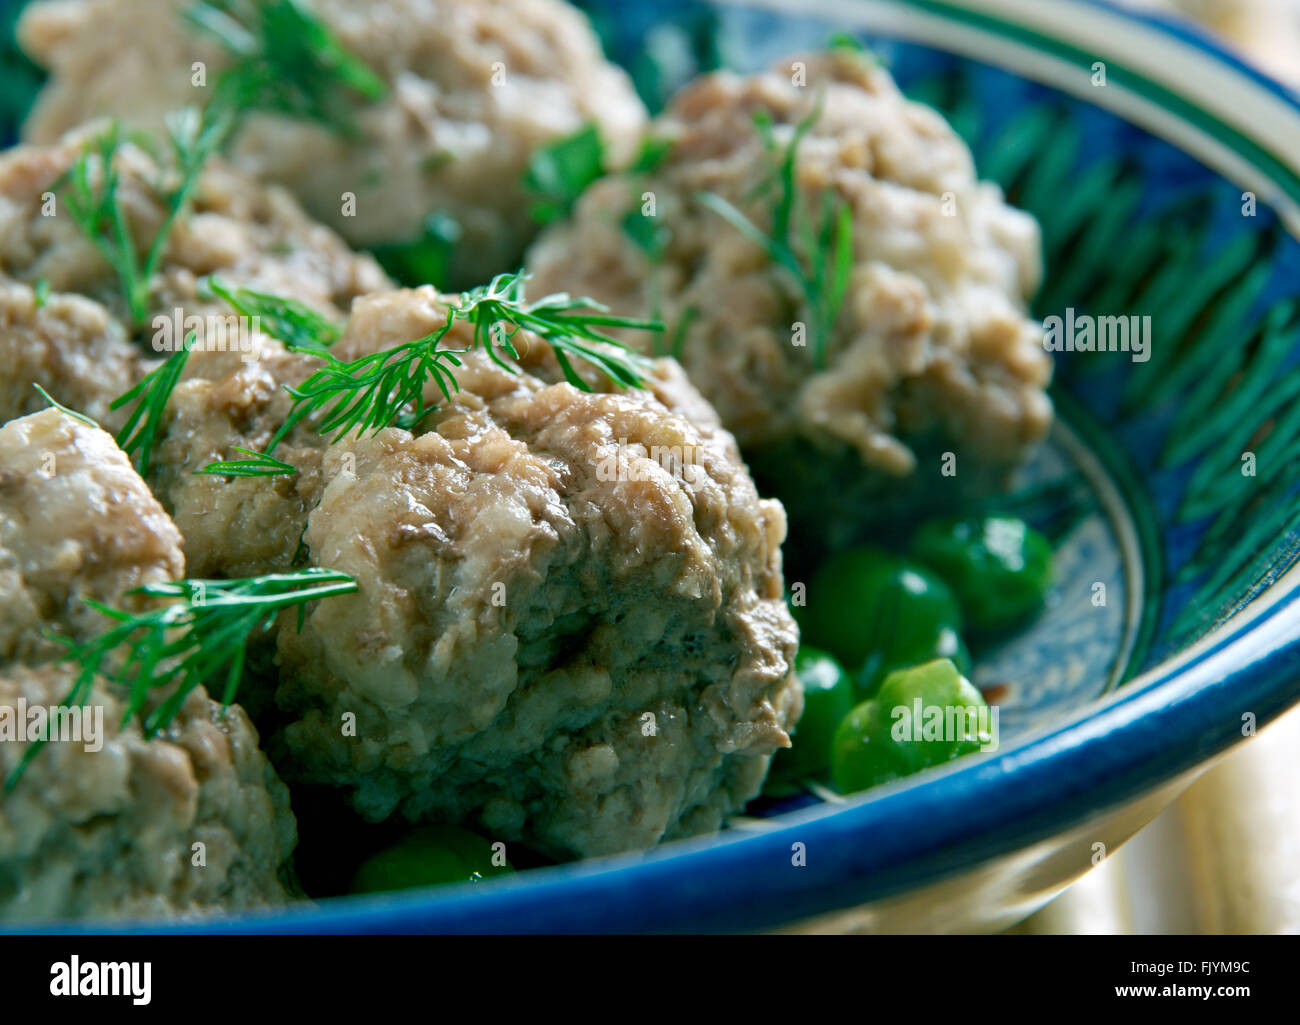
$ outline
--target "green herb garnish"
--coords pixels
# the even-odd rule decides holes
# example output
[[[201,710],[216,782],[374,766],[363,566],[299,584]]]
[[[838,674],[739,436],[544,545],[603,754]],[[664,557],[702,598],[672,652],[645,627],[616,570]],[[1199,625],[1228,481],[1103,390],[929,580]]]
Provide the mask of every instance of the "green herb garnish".
[[[659,264],[671,231],[656,218],[643,213],[639,203],[628,210],[624,216],[621,225],[624,233],[633,244],[645,254],[651,264]]]
[[[672,140],[666,138],[651,136],[646,136],[641,140],[636,157],[628,170],[630,174],[647,174],[658,170],[673,152],[675,144]]]
[[[835,51],[842,51],[854,54],[864,54],[868,52],[865,45],[859,38],[843,31],[837,31],[832,33],[827,42],[828,48]]]
[[[138,471],[143,477],[148,474],[152,453],[156,444],[166,405],[182,374],[196,336],[189,334],[181,348],[129,390],[111,403],[110,408],[116,410],[134,401],[135,406],[129,419],[116,436],[117,443],[128,456],[135,458]]]
[[[845,298],[853,263],[853,223],[851,206],[829,189],[822,193],[816,219],[801,200],[796,178],[797,147],[821,114],[820,98],[812,112],[796,126],[789,143],[783,148],[774,142],[771,118],[761,113],[754,118],[756,126],[776,160],[773,170],[756,191],[761,196],[775,191],[770,231],[763,231],[732,203],[714,192],[698,192],[696,199],[705,207],[713,211],[765,251],[770,261],[787,272],[799,287],[812,320],[813,362],[819,368],[824,365],[826,350]]]
[[[454,253],[462,233],[460,224],[446,213],[435,211],[426,218],[420,236],[407,240],[382,244],[373,248],[371,253],[387,273],[401,284],[412,287],[428,284],[443,287],[447,283]]]
[[[272,456],[237,446],[232,446],[233,450],[249,457],[248,459],[215,462],[195,471],[195,475],[231,476],[242,477],[272,477],[282,475],[295,475],[298,471],[295,467]]]
[[[51,289],[49,278],[41,277],[34,282],[33,288],[34,308],[38,310],[44,308],[48,301]]]
[[[246,318],[256,318],[261,329],[281,342],[291,351],[327,358],[331,347],[342,334],[342,327],[305,304],[293,299],[242,287],[229,286],[215,277],[201,279],[198,293],[204,297],[216,296],[226,301],[237,313]]]
[[[523,177],[524,188],[532,199],[531,216],[539,224],[547,224],[566,216],[587,186],[604,174],[604,147],[596,125],[587,125],[576,133],[540,148],[533,153]]]
[[[184,11],[188,22],[217,39],[232,56],[235,62],[221,73],[216,93],[237,110],[266,110],[315,121],[347,136],[356,134],[348,93],[370,102],[384,98],[388,92],[387,84],[357,56],[347,49],[321,19],[296,0],[200,0]]]
[[[147,585],[129,593],[171,602],[142,612],[120,611],[89,600],[85,603],[117,624],[84,645],[56,636],[69,650],[63,661],[76,662],[81,669],[62,704],[66,708],[86,703],[98,678],[128,691],[122,726],[137,717],[147,739],[170,726],[189,695],[198,687],[219,678],[222,682],[221,704],[228,707],[235,699],[243,674],[247,642],[256,633],[269,629],[282,609],[298,606],[301,630],[307,602],[357,591],[357,584],[349,575],[330,569],[310,568],[298,572],[235,580],[191,580]],[[45,742],[30,745],[4,785],[10,791]],[[152,711],[145,712],[151,694],[161,688],[173,689]]]
[[[879,55],[868,47],[860,38],[844,31],[837,31],[832,33],[828,40],[827,46],[831,51],[842,53],[861,58],[876,66],[884,66],[885,63]]]
[[[531,303],[525,300],[524,274],[499,274],[490,284],[463,293],[448,306],[445,324],[424,337],[347,363],[333,360],[297,388],[286,388],[296,401],[290,415],[266,449],[270,453],[302,420],[319,411],[326,411],[317,429],[335,440],[352,431],[374,432],[396,423],[412,427],[426,412],[424,385],[431,378],[447,400],[458,386],[451,368],[461,366],[460,355],[480,346],[500,366],[512,372],[499,353],[519,359],[513,340],[521,329],[532,332],[549,341],[567,381],[582,390],[591,389],[572,367],[576,358],[596,367],[614,382],[625,387],[639,386],[645,360],[599,329],[608,327],[663,331],[659,323],[609,315],[605,306],[559,293]],[[473,344],[463,349],[438,348],[457,320],[473,325]]]
[[[60,412],[94,429],[99,429],[100,425],[90,418],[63,405],[56,400],[38,383],[34,383],[33,387],[51,406]]]
[[[119,278],[133,325],[142,325],[148,313],[151,281],[159,268],[173,227],[189,203],[206,160],[219,149],[230,128],[228,111],[211,108],[203,114],[191,108],[171,113],[165,121],[172,166],[163,169],[157,191],[165,209],[162,221],[142,260],[120,192],[121,180],[117,165],[120,148],[126,141],[117,122],[85,144],[61,182],[68,210],[83,234],[91,241]]]

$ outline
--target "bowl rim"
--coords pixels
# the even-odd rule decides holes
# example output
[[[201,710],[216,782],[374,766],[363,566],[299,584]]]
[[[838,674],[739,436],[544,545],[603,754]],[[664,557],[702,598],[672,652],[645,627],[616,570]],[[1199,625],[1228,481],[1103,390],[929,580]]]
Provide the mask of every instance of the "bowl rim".
[[[461,886],[364,897],[332,898],[295,907],[185,920],[84,921],[1,927],[0,932],[95,933],[621,932],[746,930],[766,928],[878,900],[963,871],[1080,825],[1202,765],[1244,738],[1243,715],[1250,714],[1259,728],[1300,700],[1300,570],[1298,564],[1212,634],[1054,725],[1031,731],[977,761],[953,764],[854,798],[783,816],[762,833],[726,833],[674,843],[646,852],[543,868],[493,880],[490,887]],[[998,0],[991,5],[1010,15],[1032,3],[1037,11],[1097,11],[1158,33],[1282,101],[1300,126],[1300,95],[1245,62],[1210,36],[1180,19],[1124,8],[1105,0]],[[930,12],[968,19],[971,4],[916,0],[868,0],[859,7]],[[812,873],[792,871],[791,846],[804,843],[808,859],[831,866]],[[721,0],[729,6],[776,9],[799,0]],[[1285,169],[1296,196],[1300,196],[1300,157]]]

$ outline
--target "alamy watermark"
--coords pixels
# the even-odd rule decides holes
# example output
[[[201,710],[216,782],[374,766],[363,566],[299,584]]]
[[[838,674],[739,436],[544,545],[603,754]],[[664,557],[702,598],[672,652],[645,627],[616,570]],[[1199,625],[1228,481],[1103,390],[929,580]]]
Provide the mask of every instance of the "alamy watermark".
[[[72,955],[68,961],[54,962],[50,968],[51,980],[48,992],[55,997],[80,997],[93,996],[130,998],[133,1005],[144,1006],[151,1002],[152,962],[110,962],[82,961],[78,955]]]
[[[954,743],[969,739],[979,739],[981,752],[997,751],[999,744],[999,710],[998,706],[948,705],[927,705],[917,696],[911,705],[898,705],[891,709],[891,738],[898,743],[913,741]]]
[[[255,361],[254,336],[261,332],[260,316],[224,315],[186,315],[182,308],[176,307],[168,314],[158,314],[153,318],[152,325],[154,332],[151,342],[153,350],[160,353],[175,353],[183,348],[201,352],[238,352],[246,364]]]
[[[674,478],[692,484],[705,479],[704,469],[696,464],[698,446],[690,445],[658,446],[629,446],[626,438],[620,438],[616,448],[601,458],[596,467],[597,479],[604,482],[623,482],[649,480],[652,472],[646,464],[646,457]]]
[[[1053,315],[1044,319],[1044,348],[1050,352],[1130,352],[1133,363],[1141,363],[1149,360],[1152,334],[1151,315],[1107,316],[1076,315],[1074,307],[1065,309],[1064,317]]]
[[[0,742],[24,742],[28,743],[61,742],[82,743],[86,752],[97,753],[103,748],[103,728],[104,710],[102,705],[67,706],[63,705],[29,705],[24,697],[19,697],[12,706],[0,706]]]

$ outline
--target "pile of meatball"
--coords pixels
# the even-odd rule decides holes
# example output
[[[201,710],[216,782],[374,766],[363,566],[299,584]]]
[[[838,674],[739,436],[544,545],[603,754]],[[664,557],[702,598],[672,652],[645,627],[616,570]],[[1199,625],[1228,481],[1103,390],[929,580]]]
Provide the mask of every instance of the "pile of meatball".
[[[903,100],[885,72],[853,53],[804,58],[804,85],[782,67],[748,77],[719,73],[693,83],[653,122],[582,16],[560,0],[315,0],[307,5],[389,86],[383,100],[357,102],[355,135],[273,114],[255,115],[205,171],[148,287],[149,317],[229,315],[203,278],[291,298],[341,326],[333,355],[347,361],[402,345],[445,327],[452,298],[429,286],[400,289],[360,247],[405,237],[429,215],[450,209],[464,230],[456,280],[479,283],[527,258],[532,298],[558,291],[593,297],[618,313],[683,325],[672,358],[660,333],[626,338],[647,351],[642,385],[626,389],[584,365],[578,388],[546,339],[522,331],[503,367],[456,321],[444,344],[465,351],[449,398],[429,380],[422,419],[334,437],[312,417],[293,423],[274,452],[298,472],[270,478],[196,474],[208,464],[265,448],[291,418],[292,394],[322,363],[261,331],[244,351],[197,343],[170,398],[143,478],[114,441],[131,409],[113,403],[165,359],[123,300],[114,270],[68,214],[46,202],[107,115],[149,132],[167,111],[194,102],[193,62],[218,70],[224,53],[184,21],[177,0],[44,0],[25,11],[19,41],[51,74],[17,147],[0,155],[0,697],[0,704],[57,705],[77,675],[51,634],[81,644],[108,625],[88,601],[131,609],[142,585],[186,578],[244,578],[316,565],[349,574],[358,590],[287,612],[257,644],[263,672],[245,681],[244,710],[194,690],[170,728],[151,738],[123,714],[125,696],[104,679],[87,701],[104,709],[103,749],[50,742],[0,801],[0,921],[193,914],[271,906],[302,896],[293,871],[295,788],[327,789],[366,822],[461,825],[557,859],[613,854],[718,829],[757,795],[803,708],[782,564],[787,512],[748,468],[786,450],[883,479],[905,479],[918,464],[912,439],[937,437],[995,469],[1015,464],[1048,427],[1048,363],[1024,304],[1038,277],[1036,226],[975,177],[969,152],[937,114]],[[714,192],[765,229],[756,185],[768,153],[813,114],[793,167],[800,195],[832,194],[849,209],[853,241],[843,310],[816,358],[791,340],[805,297],[749,237],[699,202]],[[564,220],[539,237],[519,180],[532,154],[592,123],[612,164]],[[129,143],[116,166],[135,238],[149,239],[165,216],[154,155]],[[653,259],[626,229],[627,212],[652,193],[660,248]],[[646,137],[669,144],[661,163],[623,171]],[[24,758],[25,744],[0,742],[0,776]],[[356,216],[340,215],[341,194],[354,195]]]

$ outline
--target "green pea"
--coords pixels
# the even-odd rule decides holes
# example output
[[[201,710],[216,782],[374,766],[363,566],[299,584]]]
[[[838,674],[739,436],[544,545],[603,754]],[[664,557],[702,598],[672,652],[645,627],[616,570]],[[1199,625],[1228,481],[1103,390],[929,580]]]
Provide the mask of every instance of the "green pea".
[[[854,683],[839,663],[827,653],[814,648],[802,647],[796,656],[794,668],[804,689],[804,709],[792,736],[792,748],[779,751],[772,771],[781,777],[796,777],[823,773],[828,768],[832,741],[839,724],[852,708],[854,701]]]
[[[879,649],[867,657],[858,673],[856,681],[858,699],[873,697],[889,673],[938,658],[949,658],[963,675],[970,675],[973,665],[969,650],[959,633],[951,627],[935,625],[938,629],[931,630],[920,624],[914,624],[911,628],[899,631]]]
[[[838,727],[832,744],[831,765],[833,782],[841,793],[851,793],[891,781],[978,750],[987,737],[988,719],[979,712],[987,707],[980,692],[963,676],[949,659],[940,659],[889,674],[875,697],[856,706]]]
[[[911,553],[945,580],[956,595],[969,625],[977,631],[998,632],[1018,625],[1041,610],[1052,583],[1052,549],[1045,537],[1017,518],[999,516],[966,519],[939,519],[923,524],[913,540]]]
[[[486,840],[466,830],[445,826],[418,828],[398,842],[374,854],[361,865],[352,881],[351,893],[371,893],[476,881],[510,872],[510,866],[494,865],[492,845]]]
[[[951,657],[965,672],[970,670],[969,656],[960,637],[962,621],[959,605],[946,584],[922,565],[876,549],[863,548],[846,551],[830,559],[813,578],[807,590],[807,606],[794,608],[805,641],[829,651],[847,666],[856,667],[860,697],[870,696],[889,671],[940,657]]]

